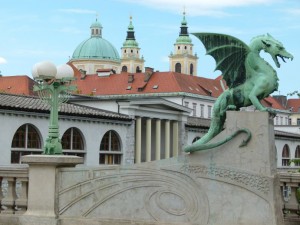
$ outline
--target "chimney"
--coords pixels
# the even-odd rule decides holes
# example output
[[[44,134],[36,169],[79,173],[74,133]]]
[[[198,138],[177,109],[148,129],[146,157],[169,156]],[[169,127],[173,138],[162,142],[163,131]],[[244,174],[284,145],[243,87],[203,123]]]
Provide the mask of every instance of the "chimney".
[[[149,81],[154,71],[154,69],[150,67],[145,67],[145,76],[144,81],[147,82]]]
[[[153,73],[154,69],[154,68],[149,67],[145,67],[145,73]]]
[[[271,97],[275,98],[284,108],[286,108],[287,104],[287,96],[281,95],[275,95]]]
[[[128,74],[128,83],[133,83],[134,79],[134,74]]]

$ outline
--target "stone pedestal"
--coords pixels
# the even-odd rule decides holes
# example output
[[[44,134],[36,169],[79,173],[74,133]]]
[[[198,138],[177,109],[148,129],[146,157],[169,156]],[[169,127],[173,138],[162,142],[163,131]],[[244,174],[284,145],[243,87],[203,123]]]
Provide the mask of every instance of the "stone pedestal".
[[[276,168],[276,155],[273,122],[267,112],[227,112],[226,128],[210,142],[214,142],[224,139],[237,130],[245,128],[250,130],[252,137],[247,146],[239,147],[246,134],[241,134],[225,144],[217,148],[196,152],[192,154],[185,154],[168,159],[125,166],[105,166],[91,169],[87,167],[59,169],[59,203],[58,210],[61,225],[83,225],[100,224],[129,225],[135,224],[144,225],[252,225],[283,225],[283,220],[281,207],[280,190]]]
[[[29,164],[29,176],[28,199],[28,208],[26,213],[21,218],[20,223],[28,225],[42,224],[57,225],[57,208],[56,210],[57,200],[56,169],[59,167],[73,167],[78,164],[82,164],[84,159],[76,156],[50,155],[28,155],[22,157],[22,163]]]

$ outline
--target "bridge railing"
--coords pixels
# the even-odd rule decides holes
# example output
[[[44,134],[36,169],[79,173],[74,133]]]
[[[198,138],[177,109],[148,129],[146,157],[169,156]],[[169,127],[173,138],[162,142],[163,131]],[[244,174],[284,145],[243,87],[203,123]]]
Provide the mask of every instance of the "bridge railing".
[[[27,211],[28,192],[28,165],[14,165],[12,166],[0,166],[0,214],[21,214]],[[284,216],[286,221],[300,221],[300,173],[290,172],[279,172],[280,176],[280,185],[281,189],[282,205]],[[298,198],[297,195],[297,191],[298,193]]]
[[[28,196],[27,198],[28,188],[28,165],[13,165],[11,166],[0,166],[0,214],[21,214],[27,211],[27,204]]]

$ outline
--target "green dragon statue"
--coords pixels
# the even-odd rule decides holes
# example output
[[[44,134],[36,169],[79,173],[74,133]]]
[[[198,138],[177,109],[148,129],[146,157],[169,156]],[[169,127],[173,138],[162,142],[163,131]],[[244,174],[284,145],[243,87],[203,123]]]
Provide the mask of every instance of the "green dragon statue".
[[[282,43],[278,41],[268,34],[255,37],[248,46],[240,40],[234,37],[228,35],[212,33],[194,33],[194,35],[200,39],[206,48],[207,54],[213,56],[217,63],[216,70],[220,70],[225,81],[229,89],[223,92],[216,101],[213,108],[211,124],[208,133],[200,139],[184,149],[185,152],[193,152],[217,147],[227,142],[240,133],[247,133],[247,137],[240,146],[245,146],[251,138],[251,132],[247,129],[242,129],[238,130],[224,140],[216,143],[207,143],[214,137],[222,131],[225,122],[227,110],[238,110],[242,107],[253,105],[260,111],[267,111],[273,114],[277,114],[273,109],[264,107],[259,101],[268,96],[278,89],[278,79],[277,74],[270,64],[260,57],[259,52],[263,50],[271,55],[277,67],[281,67],[278,58],[279,56],[285,63],[285,59],[293,59],[292,55],[286,51]]]

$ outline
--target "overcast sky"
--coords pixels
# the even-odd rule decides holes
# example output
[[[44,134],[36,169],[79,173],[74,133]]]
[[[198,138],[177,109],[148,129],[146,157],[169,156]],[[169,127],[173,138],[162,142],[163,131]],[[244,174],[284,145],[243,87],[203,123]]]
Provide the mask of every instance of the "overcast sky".
[[[273,94],[286,94],[296,90],[300,90],[300,76],[299,71],[300,63],[300,0],[144,0],[108,0],[104,1],[96,0],[53,0],[49,1],[33,0],[0,0],[0,71],[3,76],[16,75],[26,75],[31,76],[31,68],[36,62],[49,60],[58,65],[66,63],[72,55],[75,49],[80,42],[90,37],[90,26],[95,20],[98,13],[98,19],[103,27],[103,38],[110,41],[119,51],[125,39],[130,15],[133,17],[133,23],[135,30],[135,35],[141,49],[141,53],[146,60],[145,65],[160,71],[169,71],[168,56],[173,49],[173,45],[178,37],[182,14],[185,8],[189,32],[212,32],[229,34],[238,38],[248,44],[252,38],[258,35],[269,33],[284,44],[285,48],[295,56],[293,62],[281,63],[281,68],[276,68],[280,80],[279,87],[280,91]],[[196,52],[199,58],[198,75],[203,77],[214,78],[220,75],[221,71],[215,71],[215,60],[209,56],[205,55],[205,50],[200,41],[191,35]],[[275,67],[271,58],[264,54],[260,54]]]

